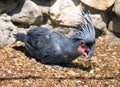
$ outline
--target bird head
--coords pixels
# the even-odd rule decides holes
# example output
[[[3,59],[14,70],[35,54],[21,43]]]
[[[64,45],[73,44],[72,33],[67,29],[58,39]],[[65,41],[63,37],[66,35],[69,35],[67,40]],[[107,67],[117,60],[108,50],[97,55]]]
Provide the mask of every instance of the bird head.
[[[83,57],[89,58],[93,56],[94,55],[94,51],[95,37],[95,31],[91,18],[89,13],[82,13],[81,18],[84,22],[85,23],[78,23],[77,27],[76,34],[71,37],[73,41],[77,43],[77,52]]]

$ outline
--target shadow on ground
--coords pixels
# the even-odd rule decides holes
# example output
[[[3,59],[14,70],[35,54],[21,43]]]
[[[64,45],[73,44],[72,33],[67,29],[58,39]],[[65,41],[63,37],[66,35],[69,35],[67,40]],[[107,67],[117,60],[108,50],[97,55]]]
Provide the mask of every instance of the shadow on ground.
[[[90,72],[89,71],[91,70],[91,66],[85,67],[81,64],[75,64],[71,62],[72,63],[66,64],[61,64],[58,66],[69,68],[78,68],[84,71]],[[26,55],[25,56],[29,57],[30,59],[33,58],[38,62],[40,62],[40,61],[31,56],[28,52],[25,46],[14,46],[16,47],[12,47],[16,50],[22,52]],[[56,65],[48,64],[47,65],[55,66]]]

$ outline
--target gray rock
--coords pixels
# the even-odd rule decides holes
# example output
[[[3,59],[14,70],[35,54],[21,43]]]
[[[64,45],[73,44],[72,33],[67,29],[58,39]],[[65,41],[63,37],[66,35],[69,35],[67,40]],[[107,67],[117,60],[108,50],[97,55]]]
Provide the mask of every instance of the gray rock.
[[[42,11],[40,7],[32,1],[30,0],[26,0],[24,4],[23,5],[23,6],[20,11],[21,12],[12,15],[12,21],[17,23],[31,25],[29,24],[40,25],[42,23],[43,19]],[[20,9],[19,7],[18,10]]]
[[[105,17],[104,18],[102,14],[91,14],[91,15],[93,22],[95,28],[107,34],[108,33],[109,33],[107,29],[107,24],[105,20],[106,20],[108,19]],[[105,18],[106,18],[106,19],[105,19]]]
[[[81,2],[82,2],[90,7],[92,7],[99,10],[105,10],[112,6],[114,4],[115,0],[81,0]]]
[[[112,10],[120,17],[120,0],[115,0],[115,2],[114,6]]]
[[[11,44],[15,42],[15,37],[14,39],[13,34],[15,34],[17,32],[15,24],[14,26],[13,23],[11,21],[11,17],[5,14],[4,14],[0,16],[0,45],[4,45]]]
[[[33,2],[37,4],[42,10],[43,14],[45,14],[49,15],[48,11],[49,13],[50,4],[50,0],[33,0]]]
[[[57,1],[52,0],[51,2],[52,4],[50,8],[50,17],[52,22],[58,25],[71,26],[75,26],[75,23],[78,19],[78,13],[79,15],[81,11],[80,10],[80,1],[78,0],[72,1],[74,0],[55,0]]]

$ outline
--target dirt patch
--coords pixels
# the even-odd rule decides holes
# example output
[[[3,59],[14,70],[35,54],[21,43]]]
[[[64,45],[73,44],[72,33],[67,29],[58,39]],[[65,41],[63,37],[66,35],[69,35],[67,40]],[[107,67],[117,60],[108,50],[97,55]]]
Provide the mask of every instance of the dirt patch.
[[[95,49],[96,48],[95,56],[90,59],[84,59],[79,57],[78,59],[74,60],[72,64],[62,66],[56,65],[49,65],[43,64],[37,61],[29,55],[29,54],[25,48],[24,44],[23,43],[18,41],[12,45],[9,45],[0,47],[0,86],[6,87],[8,86],[13,87],[11,86],[26,87],[26,86],[33,87],[105,87],[109,86],[114,87],[119,87],[120,85],[119,80],[120,82],[120,40],[113,37],[109,37],[105,36],[103,37],[99,37],[98,39],[97,37]]]

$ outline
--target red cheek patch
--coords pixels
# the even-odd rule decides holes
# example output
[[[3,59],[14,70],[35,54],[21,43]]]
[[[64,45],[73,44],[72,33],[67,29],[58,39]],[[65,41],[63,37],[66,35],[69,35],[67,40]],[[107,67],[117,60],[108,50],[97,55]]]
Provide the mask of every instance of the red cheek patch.
[[[77,50],[79,53],[83,53],[85,56],[86,58],[88,56],[87,47],[85,44],[80,44],[82,45],[79,45]]]

